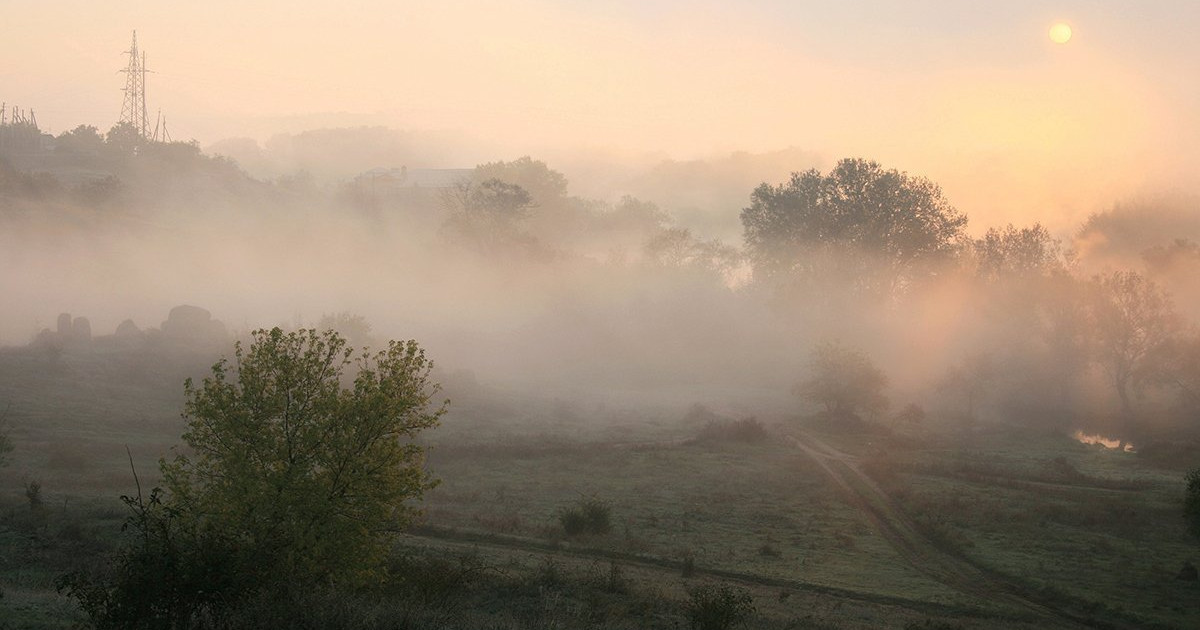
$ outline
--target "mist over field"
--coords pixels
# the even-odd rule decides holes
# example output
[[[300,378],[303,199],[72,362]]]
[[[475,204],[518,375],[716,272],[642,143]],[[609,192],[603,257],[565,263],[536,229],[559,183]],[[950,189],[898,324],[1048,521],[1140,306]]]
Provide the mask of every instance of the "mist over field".
[[[695,628],[1191,628],[1200,622],[1200,276],[1200,92],[1181,78],[1200,73],[1193,4],[1068,3],[1057,16],[1036,3],[815,6],[804,3],[507,3],[309,5],[101,8],[76,0],[19,14],[0,49],[27,62],[0,67],[0,628]]]

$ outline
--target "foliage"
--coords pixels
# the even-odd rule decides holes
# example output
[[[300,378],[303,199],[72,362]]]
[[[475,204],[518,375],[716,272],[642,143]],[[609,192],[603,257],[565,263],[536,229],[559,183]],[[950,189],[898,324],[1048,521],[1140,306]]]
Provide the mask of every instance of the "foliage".
[[[722,584],[709,584],[705,583],[688,589],[689,599],[687,606],[690,627],[694,630],[726,630],[745,623],[755,612],[752,597],[749,592],[744,589]]]
[[[753,265],[755,279],[778,286],[806,290],[843,286],[858,294],[892,299],[921,279],[936,273],[937,264],[951,257],[963,236],[967,218],[945,200],[939,187],[929,180],[882,168],[878,163],[859,159],[844,159],[826,176],[815,170],[794,174],[789,182],[778,186],[760,185],[752,194],[752,203],[741,214],[748,257]]]
[[[519,185],[509,183],[493,178],[477,184],[473,183],[460,184],[443,192],[442,204],[450,213],[443,227],[443,231],[456,241],[470,246],[485,254],[496,254],[514,248],[533,246],[534,240],[522,231],[522,225],[534,203],[529,193]]]
[[[748,417],[740,420],[710,420],[699,432],[698,439],[703,442],[737,442],[752,443],[765,441],[767,434],[766,427],[755,417]]]
[[[155,488],[148,498],[124,496],[120,498],[132,512],[122,528],[131,540],[108,569],[100,572],[74,571],[56,581],[58,591],[75,598],[98,630],[181,628],[192,627],[232,606],[260,586],[254,579],[260,575],[245,564],[247,557],[237,549],[232,539],[215,530],[198,528],[196,523],[166,503],[162,489]]]
[[[5,466],[9,463],[9,455],[14,449],[8,426],[8,410],[6,409],[4,413],[0,415],[0,467]]]
[[[473,176],[475,182],[481,184],[491,181],[498,181],[529,192],[531,203],[540,206],[553,205],[556,201],[567,198],[568,182],[563,174],[549,168],[545,162],[524,156],[510,162],[500,161],[478,165]]]
[[[308,330],[286,333],[278,329],[255,331],[250,349],[236,348],[236,374],[231,377],[229,363],[222,359],[198,388],[189,380],[185,385],[188,431],[182,436],[192,453],[162,464],[166,485],[177,507],[206,526],[244,543],[256,555],[254,564],[262,574],[292,581],[359,580],[382,561],[392,535],[406,524],[414,512],[404,502],[419,498],[433,482],[423,469],[422,448],[411,441],[420,430],[434,426],[445,407],[429,411],[430,396],[438,389],[427,379],[432,366],[416,342],[391,342],[384,352],[355,354],[337,332]],[[345,368],[355,368],[352,385],[345,387]]]
[[[857,418],[860,412],[874,415],[885,410],[889,403],[883,392],[887,384],[887,378],[883,371],[876,366],[864,352],[844,346],[835,342],[827,342],[819,345],[813,351],[810,364],[811,371],[809,377],[795,386],[794,393],[806,401],[824,406],[826,412],[832,416]]]
[[[611,506],[605,502],[593,497],[581,499],[575,506],[562,509],[559,513],[559,520],[564,532],[567,536],[598,535],[608,534],[611,530]]]
[[[42,493],[42,486],[40,482],[36,480],[31,480],[25,484],[25,496],[31,510],[41,510],[44,506],[44,499]]]
[[[435,425],[445,408],[429,409],[430,398],[438,389],[427,379],[432,366],[416,342],[391,342],[385,351],[356,354],[336,332],[307,330],[287,333],[278,329],[254,331],[248,350],[237,344],[235,365],[221,359],[198,387],[189,379],[185,385],[186,453],[160,462],[166,490],[155,488],[148,499],[121,497],[133,512],[125,527],[132,540],[118,553],[109,572],[77,572],[61,580],[59,590],[73,595],[99,628],[182,628],[228,613],[242,603],[268,594],[291,595],[322,585],[355,586],[378,574],[395,535],[415,513],[408,503],[434,484],[423,466],[423,449],[412,442],[418,431]]]
[[[1183,514],[1187,524],[1188,532],[1200,540],[1200,468],[1196,468],[1187,473],[1185,477],[1186,485]]]
[[[1153,377],[1161,366],[1154,361],[1174,339],[1181,326],[1168,294],[1149,279],[1133,271],[1118,271],[1106,275],[1094,277],[1091,284],[1092,292],[1090,307],[1094,339],[1097,351],[1096,360],[1105,368],[1121,401],[1121,411],[1127,425],[1126,430],[1131,428],[1133,410],[1131,395]]]
[[[347,345],[352,348],[360,348],[374,346],[376,341],[372,335],[372,326],[364,316],[346,311],[330,314],[323,314],[318,323],[317,330],[333,330],[346,339]]]
[[[977,276],[988,281],[996,281],[1007,278],[1020,279],[1045,275],[1066,269],[1060,242],[1052,237],[1047,229],[1038,222],[1031,227],[1018,229],[1009,223],[1003,231],[992,227],[982,238],[974,241],[973,246]]]
[[[974,419],[978,406],[1000,374],[1000,368],[993,357],[986,353],[975,353],[964,359],[960,364],[951,366],[937,383],[937,391],[958,396],[962,404],[962,413],[966,419]]]
[[[1172,343],[1161,346],[1149,357],[1154,368],[1151,378],[1154,382],[1174,388],[1178,391],[1181,405],[1187,414],[1200,411],[1200,335],[1192,334],[1176,340]]]
[[[665,228],[657,231],[644,245],[643,252],[645,259],[651,266],[660,268],[682,270],[688,269],[721,277],[733,271],[740,261],[740,255],[735,248],[726,245],[717,239],[701,240],[692,235],[691,230],[684,228]]]

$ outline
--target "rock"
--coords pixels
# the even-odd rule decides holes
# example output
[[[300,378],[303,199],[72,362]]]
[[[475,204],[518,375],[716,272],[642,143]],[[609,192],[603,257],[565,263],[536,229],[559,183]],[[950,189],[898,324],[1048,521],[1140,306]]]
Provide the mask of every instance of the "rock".
[[[72,342],[84,344],[92,342],[92,335],[90,321],[85,317],[76,317],[71,324],[70,338]]]
[[[212,319],[211,313],[205,309],[199,307],[187,305],[176,306],[171,310],[166,321],[161,326],[162,333],[165,338],[191,344],[203,344],[224,343],[227,339],[227,332],[224,325],[220,321]]]
[[[138,327],[131,319],[127,319],[119,324],[114,334],[118,337],[131,337],[135,336],[139,337],[143,335],[142,331]]]

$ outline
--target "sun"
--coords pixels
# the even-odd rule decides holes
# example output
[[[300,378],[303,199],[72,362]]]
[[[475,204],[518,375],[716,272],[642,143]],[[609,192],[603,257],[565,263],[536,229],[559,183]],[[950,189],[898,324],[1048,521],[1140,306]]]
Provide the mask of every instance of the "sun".
[[[1050,40],[1057,44],[1066,44],[1071,40],[1073,33],[1072,29],[1068,24],[1061,22],[1057,22],[1049,30],[1049,36]]]

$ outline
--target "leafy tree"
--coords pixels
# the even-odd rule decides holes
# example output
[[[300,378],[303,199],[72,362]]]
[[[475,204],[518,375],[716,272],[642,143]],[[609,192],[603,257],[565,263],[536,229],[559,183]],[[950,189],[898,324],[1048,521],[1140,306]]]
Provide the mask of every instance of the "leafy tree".
[[[1180,326],[1169,296],[1153,282],[1138,273],[1127,271],[1120,271],[1092,278],[1091,315],[1097,352],[1096,359],[1105,369],[1120,400],[1126,435],[1133,429],[1134,417],[1132,396],[1160,369],[1154,360],[1175,338]]]
[[[1003,230],[992,228],[981,238],[973,242],[973,250],[976,266],[976,272],[979,277],[991,281],[996,281],[1008,278],[1019,279],[1048,275],[1057,271],[1065,271],[1065,263],[1060,242],[1052,237],[1046,228],[1039,223],[1027,228],[1016,228],[1010,224]]]
[[[1200,335],[1191,334],[1177,339],[1173,343],[1160,346],[1149,359],[1152,363],[1153,374],[1151,378],[1154,382],[1173,388],[1178,392],[1182,407],[1189,413],[1200,411]]]
[[[317,330],[333,330],[346,339],[347,345],[352,348],[358,348],[374,346],[376,341],[372,334],[372,326],[364,316],[346,311],[330,314],[323,314],[318,323]]]
[[[531,201],[539,206],[551,206],[568,197],[568,181],[564,175],[552,169],[544,162],[525,156],[509,162],[500,161],[478,165],[473,176],[473,181],[477,184],[482,184],[490,180],[496,180],[519,187],[530,195]]]
[[[781,288],[802,289],[845,287],[856,293],[888,299],[897,297],[912,284],[936,272],[938,264],[952,256],[963,236],[967,218],[948,203],[937,185],[926,179],[883,168],[877,163],[859,159],[844,159],[826,176],[816,170],[793,174],[789,182],[775,187],[764,183],[753,192],[751,205],[741,212],[747,254],[753,266],[755,279]]]
[[[137,129],[127,122],[122,122],[113,126],[107,133],[105,137],[105,146],[108,152],[114,156],[125,157],[132,156],[143,143],[142,139]]]
[[[968,357],[958,365],[951,366],[937,384],[938,391],[958,396],[963,404],[962,414],[968,419],[974,419],[978,404],[990,390],[999,375],[1000,369],[993,357],[986,353],[977,353]]]
[[[644,244],[643,253],[647,262],[653,266],[668,269],[689,269],[723,277],[734,269],[741,258],[738,251],[716,239],[706,241],[698,239],[687,228],[667,228],[660,230]]]
[[[886,410],[889,403],[883,392],[887,384],[887,377],[862,351],[846,347],[836,342],[827,342],[817,346],[812,353],[810,376],[795,387],[794,393],[806,401],[822,405],[828,414],[835,417],[859,418],[859,413],[876,414]]]
[[[133,511],[124,528],[131,538],[106,570],[73,572],[58,581],[59,590],[76,597],[97,628],[184,628],[236,613],[237,607],[261,595],[299,593],[320,585],[356,586],[367,582],[381,566],[392,540],[415,513],[410,503],[434,484],[423,466],[423,449],[412,441],[421,430],[436,425],[446,406],[430,409],[430,398],[439,388],[428,380],[432,365],[415,341],[391,342],[384,351],[355,353],[336,332],[308,330],[286,333],[278,328],[254,332],[248,350],[237,344],[234,365],[221,359],[199,386],[188,380],[185,385],[186,453],[159,462],[166,488],[122,499]]]
[[[183,438],[191,451],[161,465],[174,508],[240,544],[251,556],[261,578],[304,583],[322,580],[359,582],[383,560],[392,536],[405,526],[414,512],[407,502],[420,497],[434,483],[423,468],[423,449],[412,441],[417,433],[436,424],[445,407],[429,410],[430,400],[438,388],[428,378],[432,365],[415,341],[391,342],[385,351],[356,354],[337,333],[308,330],[286,333],[278,329],[256,331],[248,350],[237,344],[235,366],[222,359],[199,387],[189,379],[185,386],[188,429]],[[345,372],[349,366],[354,370],[352,382]]]
[[[534,240],[522,230],[522,225],[533,205],[533,200],[529,193],[519,185],[507,183],[498,179],[489,179],[479,184],[469,183],[457,185],[443,193],[442,204],[450,213],[442,229],[457,241],[466,243],[483,252],[493,254],[515,246],[532,245]]]
[[[104,146],[104,140],[96,127],[88,125],[80,125],[73,129],[62,133],[56,138],[56,152],[60,152],[77,155],[99,155]]]

